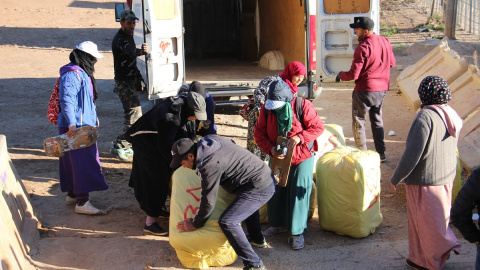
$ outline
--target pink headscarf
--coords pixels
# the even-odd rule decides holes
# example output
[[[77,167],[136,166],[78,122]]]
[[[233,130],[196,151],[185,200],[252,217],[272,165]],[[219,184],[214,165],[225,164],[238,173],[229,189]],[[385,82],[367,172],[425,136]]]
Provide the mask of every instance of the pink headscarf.
[[[283,71],[280,75],[284,81],[288,84],[291,90],[292,94],[296,94],[298,91],[298,86],[294,85],[291,80],[292,80],[293,76],[297,75],[301,75],[306,76],[307,74],[305,66],[301,63],[297,61],[293,61],[287,65]]]

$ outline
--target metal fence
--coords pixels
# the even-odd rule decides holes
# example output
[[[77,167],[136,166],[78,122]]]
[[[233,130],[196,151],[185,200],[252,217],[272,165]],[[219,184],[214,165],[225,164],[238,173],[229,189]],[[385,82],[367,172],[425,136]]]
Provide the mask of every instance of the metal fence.
[[[449,0],[451,1],[457,1],[456,12],[456,29],[463,30],[480,38],[480,0]],[[420,0],[420,4],[421,2],[425,8],[429,8],[430,14],[432,16],[438,15],[445,19],[446,3],[448,0]]]

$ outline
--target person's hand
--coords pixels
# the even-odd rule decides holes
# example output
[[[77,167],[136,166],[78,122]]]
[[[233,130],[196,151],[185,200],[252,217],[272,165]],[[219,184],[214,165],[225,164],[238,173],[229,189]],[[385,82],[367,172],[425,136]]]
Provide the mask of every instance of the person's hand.
[[[294,136],[288,139],[287,144],[286,143],[287,148],[292,148],[299,144],[301,141],[300,137],[297,135]]]
[[[195,231],[197,228],[193,226],[193,222],[192,224],[193,219],[189,218],[190,219],[186,219],[182,222],[178,222],[177,226],[176,227],[177,229],[180,233],[192,231]]]
[[[285,157],[286,156],[282,154],[277,152],[276,149],[275,145],[273,148],[272,146],[271,153],[273,158],[280,159],[284,159]]]
[[[68,127],[69,129],[66,133],[67,136],[69,137],[73,137],[75,135],[76,129],[76,125],[73,125]]]
[[[396,189],[395,184],[394,186],[391,182],[390,184],[391,186],[391,190],[395,193],[396,193]]]
[[[143,52],[143,54],[147,54],[148,52],[148,47],[146,43],[143,43],[141,47],[141,48]]]
[[[338,73],[335,80],[337,84],[339,82],[341,81],[339,74]]]
[[[97,116],[97,123],[96,127],[99,127],[99,118]]]

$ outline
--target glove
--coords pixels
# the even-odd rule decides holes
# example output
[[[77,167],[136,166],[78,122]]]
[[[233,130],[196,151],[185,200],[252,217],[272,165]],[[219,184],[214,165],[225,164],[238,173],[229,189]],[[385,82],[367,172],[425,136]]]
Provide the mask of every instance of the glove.
[[[341,81],[339,74],[337,74],[335,81],[337,83]]]

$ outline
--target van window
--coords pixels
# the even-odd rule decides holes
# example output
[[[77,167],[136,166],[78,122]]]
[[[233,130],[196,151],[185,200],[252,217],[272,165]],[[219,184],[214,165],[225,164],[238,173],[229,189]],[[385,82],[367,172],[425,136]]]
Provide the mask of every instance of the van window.
[[[325,14],[346,14],[367,13],[370,11],[370,0],[322,0],[324,1],[323,5]]]
[[[175,16],[175,0],[163,0],[161,1],[153,1],[153,7],[155,15],[156,20],[172,20]]]

